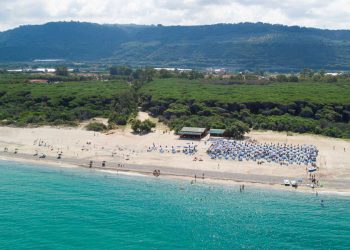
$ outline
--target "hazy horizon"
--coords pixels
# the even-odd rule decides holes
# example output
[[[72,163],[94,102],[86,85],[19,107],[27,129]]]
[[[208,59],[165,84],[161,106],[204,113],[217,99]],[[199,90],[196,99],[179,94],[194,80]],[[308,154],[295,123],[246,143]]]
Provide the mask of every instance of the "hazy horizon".
[[[82,22],[89,22],[103,24],[122,24],[155,25],[159,24],[166,25],[206,25],[220,23],[261,22],[266,23],[326,29],[349,29],[350,17],[350,2],[345,0],[323,1],[311,0],[307,1],[297,0],[287,0],[282,2],[275,0],[212,0],[181,0],[177,1],[167,0],[151,0],[146,2],[139,0],[133,0],[126,2],[119,0],[53,0],[49,1],[39,0],[1,0],[0,5],[0,31],[12,29],[22,25],[41,24],[49,22],[78,20]]]

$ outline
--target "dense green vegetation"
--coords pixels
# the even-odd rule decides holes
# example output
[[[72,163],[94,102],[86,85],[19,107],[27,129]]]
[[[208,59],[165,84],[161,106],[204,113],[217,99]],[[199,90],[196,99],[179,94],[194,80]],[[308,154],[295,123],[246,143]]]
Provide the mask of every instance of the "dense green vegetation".
[[[213,78],[196,71],[182,72],[178,71],[172,72],[164,70],[157,71],[151,68],[133,69],[127,66],[110,67],[112,75],[104,75],[103,80],[84,80],[74,73],[62,76],[30,74],[16,74],[0,73],[0,124],[22,126],[28,125],[59,124],[74,125],[78,122],[95,117],[108,117],[108,127],[93,123],[88,125],[87,129],[97,131],[112,128],[116,125],[125,125],[130,122],[135,133],[148,133],[155,125],[150,121],[134,120],[138,105],[167,124],[176,131],[185,126],[192,126],[212,128],[222,128],[226,130],[226,135],[239,138],[251,129],[270,129],[278,131],[291,131],[301,133],[312,133],[335,137],[350,138],[350,82],[347,74],[332,80],[322,72],[316,73],[305,69],[299,76],[293,75],[289,76],[277,75],[261,81],[255,75],[234,75],[229,79]],[[57,77],[59,81],[45,83],[30,83],[30,80],[46,76]]]
[[[239,120],[256,129],[269,129],[281,131],[291,131],[303,133],[315,133],[329,136],[350,138],[350,82],[341,79],[337,83],[315,82],[311,80],[295,82],[256,84],[237,84],[231,85],[221,84],[211,80],[187,80],[175,78],[169,79],[158,79],[144,85],[140,90],[141,101],[143,109],[148,110],[154,115],[159,117],[177,131],[183,126],[202,126],[228,129],[230,125]]]
[[[101,25],[89,23],[69,22],[57,22],[40,25],[22,26],[18,28],[0,33],[0,61],[7,62],[30,61],[40,58],[58,58],[70,61],[94,61],[115,62],[139,66],[156,65],[175,67],[199,68],[210,67],[226,67],[241,71],[248,70],[280,71],[285,72],[298,71],[307,66],[314,69],[345,70],[350,70],[350,30],[327,30],[258,23],[222,24],[197,26],[127,25]]]
[[[74,124],[78,121],[86,120],[95,117],[124,117],[126,120],[136,112],[137,108],[137,98],[134,89],[127,84],[121,81],[111,81],[105,82],[99,81],[77,82],[63,82],[52,84],[8,83],[4,80],[0,80],[0,120],[2,124],[13,124],[20,126],[31,124]]]
[[[170,79],[157,79],[151,83],[143,87],[141,93],[145,95],[151,95],[153,101],[168,99],[174,99],[182,101],[189,100],[195,100],[201,102],[218,102],[223,104],[234,103],[250,103],[254,102],[288,104],[298,101],[302,101],[311,102],[317,104],[339,104],[350,103],[350,82],[341,82],[334,84],[330,84],[310,81],[306,82],[290,83],[274,83],[258,85],[236,84],[237,85],[216,84],[212,84],[213,80],[197,80],[189,81],[185,79],[179,79],[174,78]]]

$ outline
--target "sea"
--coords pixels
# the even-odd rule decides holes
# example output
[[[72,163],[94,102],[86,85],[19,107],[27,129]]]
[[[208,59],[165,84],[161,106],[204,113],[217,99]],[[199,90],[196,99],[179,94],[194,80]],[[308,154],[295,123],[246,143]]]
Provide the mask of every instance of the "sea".
[[[246,184],[244,192],[240,192],[239,186],[209,184],[200,180],[192,184],[188,181],[134,175],[125,175],[78,168],[69,168],[34,165],[4,161],[0,161],[0,249],[224,249],[350,249],[350,197],[306,193],[291,191],[280,191],[255,188]]]

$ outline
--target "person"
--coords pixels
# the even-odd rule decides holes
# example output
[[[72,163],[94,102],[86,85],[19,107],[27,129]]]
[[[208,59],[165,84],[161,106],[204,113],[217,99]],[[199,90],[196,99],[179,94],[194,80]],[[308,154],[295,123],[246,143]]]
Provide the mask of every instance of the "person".
[[[202,179],[204,179],[204,172],[202,175]]]
[[[242,186],[242,191],[244,191],[244,183]]]

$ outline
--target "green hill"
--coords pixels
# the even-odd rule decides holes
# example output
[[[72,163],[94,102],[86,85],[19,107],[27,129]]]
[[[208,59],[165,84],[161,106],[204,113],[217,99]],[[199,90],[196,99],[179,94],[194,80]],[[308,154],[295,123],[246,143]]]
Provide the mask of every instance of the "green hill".
[[[56,58],[71,61],[96,61],[111,62],[120,64],[189,67],[227,67],[238,70],[248,69],[253,70],[296,71],[306,67],[315,69],[350,70],[350,30],[325,30],[310,28],[292,27],[259,23],[223,24],[196,26],[162,26],[118,25],[102,25],[90,23],[68,22],[57,22],[42,25],[22,26],[18,28],[0,33],[0,61],[5,62],[31,61],[37,59],[43,59]]]

